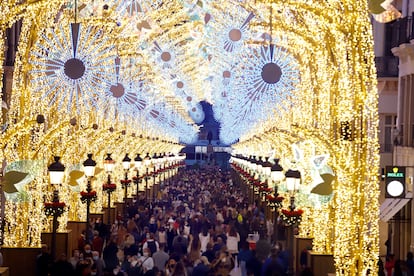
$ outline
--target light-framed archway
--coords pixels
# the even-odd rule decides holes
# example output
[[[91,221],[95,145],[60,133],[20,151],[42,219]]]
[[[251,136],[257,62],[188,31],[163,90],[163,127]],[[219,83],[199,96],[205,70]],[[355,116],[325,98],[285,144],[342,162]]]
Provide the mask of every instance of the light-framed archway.
[[[2,149],[0,158],[9,162],[42,156],[46,164],[55,153],[64,156],[67,163],[76,164],[85,158],[84,154],[93,148],[94,154],[102,156],[116,145],[125,152],[144,152],[179,152],[181,135],[196,136],[197,130],[191,122],[201,116],[196,101],[207,99],[219,107],[223,139],[234,142],[234,149],[249,154],[268,154],[265,149],[271,148],[283,157],[289,158],[291,144],[311,140],[316,146],[316,154],[330,154],[329,165],[335,170],[334,195],[330,203],[332,227],[332,252],[335,258],[338,275],[360,275],[369,269],[375,273],[378,254],[378,187],[377,96],[370,21],[366,1],[226,1],[219,3],[211,1],[94,1],[94,7],[86,1],[9,1],[0,5],[4,12],[0,21],[0,34],[4,39],[6,28],[22,19],[22,28],[14,70],[7,129],[2,135]],[[65,72],[64,64],[71,68],[67,59],[58,59],[65,53],[56,51],[59,41],[66,41],[71,47],[60,46],[66,51],[76,44],[81,49],[93,49],[84,61],[85,71],[94,65],[105,69],[87,83],[70,86],[62,80],[74,81],[84,76],[82,72]],[[272,48],[274,44],[273,60],[282,68],[293,73],[285,80],[266,76],[265,65],[274,63],[260,59],[263,55],[255,45]],[[136,82],[123,82],[124,90],[117,89],[124,71]],[[35,229],[31,237],[29,246],[39,245],[39,229]],[[70,23],[81,23],[78,42],[69,39],[77,30]],[[32,182],[40,198],[45,179]],[[106,83],[109,87],[110,96],[99,91]],[[38,124],[36,117],[40,114],[44,116],[46,124]],[[41,204],[37,203],[35,217],[41,217]],[[262,67],[247,70],[255,65],[254,57]],[[133,92],[126,90],[127,85],[137,87]],[[4,48],[0,48],[0,58],[4,60]],[[14,228],[6,239],[18,232]],[[116,57],[122,60],[117,68]],[[68,101],[71,90],[73,102]],[[98,53],[94,60],[87,58]],[[74,3],[79,8],[74,12]]]

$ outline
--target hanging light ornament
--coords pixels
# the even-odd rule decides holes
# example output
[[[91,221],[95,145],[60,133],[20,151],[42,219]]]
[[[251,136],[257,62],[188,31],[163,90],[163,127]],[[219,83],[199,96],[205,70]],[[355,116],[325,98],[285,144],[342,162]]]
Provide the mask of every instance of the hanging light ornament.
[[[61,24],[57,27],[48,29],[43,33],[40,34],[39,38],[30,54],[30,62],[34,68],[31,72],[33,77],[31,81],[34,93],[42,93],[40,99],[48,101],[49,107],[57,103],[60,110],[64,105],[69,113],[73,108],[79,112],[82,110],[90,111],[92,108],[96,108],[100,99],[104,97],[103,91],[108,87],[114,73],[113,67],[111,63],[114,58],[111,53],[113,47],[108,42],[101,29],[90,26],[84,29],[77,21],[77,3],[75,0],[75,22],[70,24],[69,32]]]
[[[215,110],[219,116],[222,126],[220,133],[220,139],[233,143],[248,129],[250,129],[269,117],[275,110],[280,114],[292,104],[295,97],[295,92],[300,81],[299,65],[295,58],[287,49],[288,42],[286,37],[279,36],[274,38],[272,32],[272,8],[270,8],[270,34],[263,34],[262,37],[269,39],[259,43],[262,45],[255,44],[249,44],[245,49],[241,50],[239,56],[233,66],[231,73],[225,75],[234,78],[234,85],[230,88],[226,90],[226,97],[229,101],[225,111]]]
[[[147,85],[144,80],[143,74],[137,70],[133,70],[137,68],[137,67],[128,66],[129,62],[126,66],[121,64],[121,59],[118,55],[114,60],[115,68],[115,76],[112,83],[105,91],[107,98],[101,102],[102,104],[100,109],[103,115],[112,114],[117,115],[118,117],[127,121],[132,117],[136,117],[139,113],[144,112],[149,105],[149,98],[148,100],[149,93]]]

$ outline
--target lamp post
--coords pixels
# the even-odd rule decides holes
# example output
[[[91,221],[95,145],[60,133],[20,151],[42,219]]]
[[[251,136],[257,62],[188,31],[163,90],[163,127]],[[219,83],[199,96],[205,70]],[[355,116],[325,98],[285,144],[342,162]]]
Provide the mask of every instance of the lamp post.
[[[296,208],[295,203],[295,193],[299,190],[301,179],[301,173],[297,170],[293,170],[289,169],[285,174],[286,178],[286,187],[290,194],[290,207],[289,205],[290,213],[288,214],[294,214],[295,208]],[[286,218],[289,219],[284,221],[290,231],[289,236],[290,240],[289,245],[291,255],[289,261],[288,275],[294,275],[293,266],[293,259],[294,253],[293,255],[294,247],[293,249],[294,233],[293,229],[300,219],[301,218],[294,215]],[[288,213],[282,211],[285,218]]]
[[[278,239],[278,209],[279,207],[280,209],[283,198],[279,197],[278,190],[278,186],[285,176],[283,172],[283,168],[281,167],[279,163],[279,159],[274,159],[274,163],[271,168],[271,174],[270,172],[271,179],[274,185],[273,188],[273,192],[274,202],[270,205],[273,207],[274,215],[274,237],[276,243]]]
[[[166,165],[164,162],[162,170],[163,172],[163,180],[162,182],[163,186],[161,188],[165,187],[166,177]]]
[[[95,172],[96,163],[92,158],[92,154],[88,154],[88,159],[83,162],[85,176],[87,177],[87,185],[86,192],[81,192],[81,201],[86,204],[87,209],[86,210],[86,242],[89,243],[90,241],[90,208],[90,204],[96,200],[96,191],[93,191],[91,181],[94,176]]]
[[[257,170],[256,172],[257,167],[257,163],[255,155],[250,158],[250,162],[251,176],[253,178],[253,182],[249,184],[251,184],[251,202],[252,204],[255,203],[255,188],[253,184],[257,176]]]
[[[53,217],[52,224],[52,231],[51,250],[52,260],[55,260],[56,254],[56,234],[58,226],[58,218],[62,215],[64,211],[65,203],[63,202],[59,202],[59,189],[55,186],[61,185],[63,180],[65,168],[64,165],[59,162],[60,158],[61,157],[55,156],[54,159],[55,160],[48,168],[50,183],[54,187],[53,196],[52,202],[45,203],[45,215]]]
[[[136,176],[134,177],[134,181],[136,185],[136,200],[138,203],[139,197],[139,185],[141,181],[139,173],[140,168],[142,164],[142,157],[141,159],[140,154],[136,154],[138,155],[134,158],[134,166],[136,170]]]
[[[266,215],[269,216],[269,208],[267,207],[266,200],[266,196],[270,193],[270,189],[268,185],[271,179],[271,170],[272,164],[268,161],[269,157],[266,157],[265,160],[262,165],[262,173],[265,179],[265,186],[262,193],[262,204],[265,204],[266,210]]]
[[[170,185],[170,181],[172,166],[172,154],[170,154],[172,153],[168,154],[167,159],[167,173],[166,177],[167,181],[168,184],[166,185]],[[165,183],[165,178],[164,181]]]
[[[146,167],[145,182],[146,187],[145,188],[145,195],[146,203],[148,203],[148,181],[150,176],[149,175],[149,167],[151,164],[151,156],[150,158],[149,153],[147,153],[145,157],[143,163],[144,161],[144,166]]]
[[[111,209],[111,194],[116,188],[116,184],[112,183],[111,182],[111,174],[115,165],[115,161],[111,158],[111,154],[109,153],[108,152],[107,156],[104,161],[104,169],[105,171],[108,175],[107,179],[107,183],[103,185],[103,190],[107,193],[108,197],[108,203],[107,207],[108,209],[108,213],[107,224],[110,225]]]
[[[124,189],[124,201],[126,201],[127,197],[127,192],[128,186],[129,186],[131,181],[128,178],[128,174],[130,167],[131,160],[128,155],[128,152],[123,159],[122,162],[122,164],[125,174],[124,180],[121,181],[121,183]]]
[[[152,187],[151,202],[155,202],[155,190],[156,180],[158,167],[159,163],[158,165],[159,160],[157,155],[155,152],[152,159],[153,161],[153,183]]]

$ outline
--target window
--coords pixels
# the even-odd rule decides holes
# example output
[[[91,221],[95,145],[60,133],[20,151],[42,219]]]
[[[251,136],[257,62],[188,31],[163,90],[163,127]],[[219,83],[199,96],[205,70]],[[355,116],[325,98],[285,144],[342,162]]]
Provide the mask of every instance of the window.
[[[385,116],[384,127],[384,143],[382,149],[383,152],[391,152],[393,148],[393,145],[397,136],[396,129],[396,122],[397,116],[395,115],[387,115]]]

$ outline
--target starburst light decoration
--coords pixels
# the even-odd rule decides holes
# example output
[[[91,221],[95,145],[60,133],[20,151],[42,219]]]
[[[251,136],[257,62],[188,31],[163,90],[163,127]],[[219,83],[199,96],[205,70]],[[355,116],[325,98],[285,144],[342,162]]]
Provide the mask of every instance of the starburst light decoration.
[[[238,84],[237,88],[243,89],[246,94],[243,98],[248,98],[248,101],[254,101],[261,105],[266,104],[281,103],[281,99],[287,99],[293,96],[300,79],[299,68],[295,59],[284,49],[273,44],[267,46],[262,46],[258,49],[252,47],[250,52],[243,55],[242,59],[247,61],[240,65],[247,69],[240,71],[235,71],[241,74],[236,76],[237,79],[245,81]]]
[[[166,69],[166,68],[170,69],[174,67],[175,67],[175,55],[173,51],[167,47],[161,47],[157,41],[154,41],[154,46],[152,50],[156,59],[158,63],[162,64],[162,68]]]
[[[229,143],[234,143],[240,137],[244,130],[242,126],[253,125],[266,118],[276,110],[281,114],[281,110],[288,108],[287,104],[293,104],[295,92],[298,84],[300,80],[299,67],[294,57],[288,53],[285,49],[274,44],[258,46],[251,46],[241,56],[240,61],[235,67],[234,74],[235,84],[228,92],[234,100],[230,105],[238,107],[224,112],[218,109],[215,109],[216,118],[221,118],[222,125],[220,135],[220,139]],[[227,76],[232,76],[228,72]]]
[[[103,91],[109,87],[114,72],[112,62],[113,64],[114,57],[111,52],[113,47],[108,44],[103,33],[99,28],[95,28],[91,26],[84,29],[80,24],[72,23],[70,28],[61,25],[54,29],[47,29],[40,37],[31,53],[30,62],[34,67],[32,74],[33,78],[31,82],[34,92],[41,94],[41,100],[47,100],[50,106],[57,102],[59,109],[65,107],[68,112],[73,108],[77,110],[90,110],[97,107],[99,101],[104,95]]]
[[[114,81],[105,91],[107,98],[102,100],[102,104],[99,109],[106,117],[109,114],[120,116],[126,120],[128,120],[131,116],[135,116],[139,113],[144,111],[150,104],[150,102],[148,98],[149,94],[147,85],[144,80],[142,74],[137,69],[137,67],[130,66],[133,61],[129,61],[124,67],[119,56],[114,59],[115,72]]]
[[[249,37],[248,30],[248,25],[251,20],[254,16],[255,15],[251,12],[250,12],[247,17],[244,21],[240,26],[226,26],[224,33],[221,38],[222,40],[222,46],[225,51],[230,52],[237,52],[244,44],[245,40]]]

